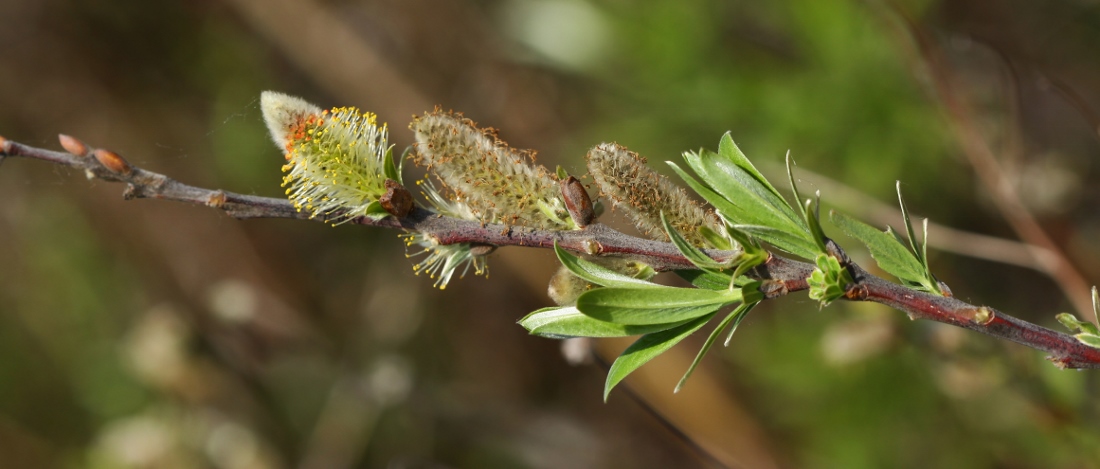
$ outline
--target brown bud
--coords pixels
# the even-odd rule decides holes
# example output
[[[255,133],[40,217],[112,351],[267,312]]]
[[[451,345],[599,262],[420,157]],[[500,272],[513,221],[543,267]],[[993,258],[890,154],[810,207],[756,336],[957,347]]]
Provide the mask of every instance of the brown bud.
[[[386,179],[385,183],[386,191],[379,199],[380,203],[385,210],[392,215],[398,218],[403,218],[409,214],[413,206],[413,200],[411,194],[407,189],[397,182],[391,179]]]
[[[227,199],[226,195],[223,191],[219,190],[213,193],[207,198],[206,205],[212,208],[221,208],[225,203]]]
[[[1,135],[0,137],[0,154],[5,154],[9,153],[10,149],[9,141],[3,137]]]
[[[119,154],[103,149],[96,149],[92,154],[99,163],[111,171],[118,174],[127,175],[133,171],[131,167]]]
[[[88,147],[80,140],[68,135],[60,134],[58,136],[61,145],[68,153],[78,156],[85,156],[88,152]]]
[[[584,186],[574,176],[570,176],[559,182],[562,196],[569,214],[577,226],[582,228],[592,223],[595,217],[595,212],[590,198]]]
[[[475,243],[471,243],[470,250],[471,255],[476,256],[485,256],[492,253],[496,250],[497,246],[489,244]]]

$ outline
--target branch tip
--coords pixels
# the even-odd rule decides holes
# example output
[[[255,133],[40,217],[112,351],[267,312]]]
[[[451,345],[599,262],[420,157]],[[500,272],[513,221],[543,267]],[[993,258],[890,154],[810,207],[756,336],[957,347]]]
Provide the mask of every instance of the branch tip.
[[[0,156],[7,156],[10,152],[10,141],[0,135]]]
[[[102,149],[95,149],[93,155],[99,163],[109,170],[117,174],[125,175],[129,175],[133,170],[129,163],[118,154],[108,150]]]
[[[83,157],[88,154],[88,146],[78,139],[74,137],[64,134],[59,134],[58,136],[61,146],[68,152],[73,155]]]

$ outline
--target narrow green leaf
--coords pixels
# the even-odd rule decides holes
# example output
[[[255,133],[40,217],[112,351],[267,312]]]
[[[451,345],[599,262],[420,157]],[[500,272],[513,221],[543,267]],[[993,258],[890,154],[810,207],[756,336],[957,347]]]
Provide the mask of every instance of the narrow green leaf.
[[[727,232],[742,248],[746,255],[756,256],[767,253],[762,249],[756,241],[749,236],[749,234],[727,224],[725,228]]]
[[[393,154],[393,147],[391,146],[386,152],[383,158],[383,171],[384,175],[387,179],[391,179],[400,183],[400,177],[395,164]]]
[[[770,244],[783,251],[808,259],[814,259],[819,252],[818,247],[809,236],[801,236],[779,229],[768,226],[737,224],[732,227],[743,232],[744,232]]]
[[[785,158],[787,173],[792,192],[796,201],[800,202],[803,200],[798,189],[793,172],[793,167],[795,164],[788,151]],[[805,219],[806,217],[806,207],[800,204],[800,208]]]
[[[631,289],[648,288],[657,288],[662,287],[657,284],[622,274],[582,259],[564,250],[555,242],[554,248],[557,256],[562,264],[578,277],[591,283],[611,287]]]
[[[696,266],[703,270],[720,271],[729,267],[707,256],[704,252],[692,245],[677,232],[669,223],[663,211],[660,211],[660,218],[664,229],[672,242],[680,252],[686,258]]]
[[[389,147],[384,158],[383,167],[385,176],[389,179],[393,179],[404,186],[402,173],[403,164],[408,155],[412,151],[412,146],[407,146],[396,163],[393,154],[393,146]]]
[[[681,178],[690,187],[716,209],[721,213],[737,213],[739,209],[723,197],[690,175],[675,163],[670,161],[665,161]],[[684,157],[687,158],[687,153]]]
[[[1094,314],[1097,324],[1100,325],[1100,295],[1096,286],[1093,286],[1091,290],[1092,296],[1092,302],[1094,310]]]
[[[916,284],[924,284],[923,266],[919,261],[898,239],[891,231],[884,232],[844,214],[833,210],[830,214],[832,222],[849,236],[858,240],[867,246],[880,268],[905,282]]]
[[[923,264],[925,272],[925,276],[930,282],[935,283],[935,281],[930,269],[927,252],[928,228],[929,221],[926,217],[923,221],[923,230],[921,252],[920,258]]]
[[[900,207],[903,217],[910,246],[915,256],[922,266],[925,266],[926,264],[922,256],[922,251],[917,249],[915,233],[912,226],[910,216],[901,193],[901,185],[900,180],[896,182],[896,188]]]
[[[517,322],[533,335],[549,338],[592,337],[622,337],[640,335],[666,330],[680,325],[687,321],[662,324],[644,325],[625,325],[606,322],[595,319],[582,313],[574,306],[545,308],[534,311]]]
[[[778,191],[754,166],[751,162],[736,145],[731,136],[731,132],[726,132],[721,139],[719,145],[719,154],[725,157],[749,174],[765,187],[773,194],[781,200],[784,200]]]
[[[820,221],[820,191],[816,195],[816,202],[808,198],[804,211],[809,228],[817,249],[822,253],[826,252],[825,241],[825,236]]]
[[[1072,332],[1076,333],[1077,332],[1096,335],[1100,335],[1100,331],[1097,326],[1089,322],[1079,320],[1073,315],[1069,313],[1061,313],[1056,315],[1056,319],[1064,326]]]
[[[702,288],[712,290],[724,290],[729,288],[732,280],[732,276],[724,273],[719,273],[692,269],[694,270],[677,270],[673,272],[699,289]]]
[[[1100,348],[1100,335],[1093,334],[1089,333],[1079,333],[1074,336],[1077,340],[1086,345],[1096,348]]]
[[[585,314],[599,320],[628,325],[641,325],[660,324],[686,320],[702,316],[722,306],[738,302],[743,298],[741,289],[712,290],[695,288],[680,288],[661,286],[656,288],[640,289],[608,288],[593,289],[582,294],[577,300],[576,307]]]
[[[696,171],[705,183],[737,207],[738,211],[726,215],[736,215],[736,221],[741,223],[767,225],[794,232],[808,233],[802,219],[784,199],[774,192],[774,187],[762,183],[738,165],[721,155],[703,149],[698,156],[702,171]]]
[[[733,247],[729,240],[724,237],[716,231],[707,226],[699,226],[698,230],[700,234],[711,247],[722,250],[731,250]]]
[[[749,312],[757,305],[760,303],[760,300],[757,301],[745,303],[746,307],[744,313],[737,316],[724,342],[724,346],[728,347],[730,343],[735,332],[742,321],[747,317]]]
[[[604,399],[605,403],[611,390],[628,375],[655,357],[666,351],[702,327],[713,317],[714,312],[671,329],[645,335],[630,346],[615,360],[610,369],[605,384]]]
[[[365,209],[364,216],[375,220],[379,220],[390,216],[389,212],[384,209],[379,201],[375,200],[370,203]]]
[[[746,312],[752,307],[748,305],[742,304],[729,313],[715,328],[708,337],[693,361],[674,389],[674,393],[678,393],[683,387],[705,355],[713,345],[717,338],[728,325],[736,319],[743,317]]]

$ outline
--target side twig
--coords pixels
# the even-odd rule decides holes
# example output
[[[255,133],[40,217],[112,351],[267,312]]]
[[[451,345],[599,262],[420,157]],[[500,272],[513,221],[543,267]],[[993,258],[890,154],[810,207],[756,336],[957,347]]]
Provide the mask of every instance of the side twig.
[[[582,254],[628,256],[648,264],[660,271],[695,268],[672,244],[631,237],[601,224],[590,225],[583,230],[553,231],[495,224],[486,224],[446,217],[418,207],[402,220],[391,216],[380,220],[365,218],[353,220],[357,224],[419,232],[430,236],[440,244],[473,243],[494,246],[521,246],[549,248],[556,242],[565,249]],[[1013,317],[989,307],[972,305],[953,298],[939,296],[910,289],[874,276],[853,263],[848,265],[855,283],[848,286],[846,296],[848,300],[877,302],[907,313],[911,319],[924,319],[958,326],[1017,343],[1049,353],[1048,359],[1061,368],[1100,368],[1100,349],[1087,346],[1070,335],[1054,331]],[[245,195],[187,185],[161,174],[133,167],[120,156],[107,150],[93,149],[76,139],[62,135],[60,140],[68,153],[43,149],[0,138],[0,161],[7,157],[26,157],[84,170],[86,177],[125,183],[124,198],[157,198],[217,208],[238,219],[259,218],[311,219],[308,215],[297,212],[287,200]],[[811,264],[774,255],[747,274],[763,282],[761,289],[769,299],[808,288],[807,279],[815,267]],[[716,259],[727,259],[737,252],[711,250],[706,253]]]

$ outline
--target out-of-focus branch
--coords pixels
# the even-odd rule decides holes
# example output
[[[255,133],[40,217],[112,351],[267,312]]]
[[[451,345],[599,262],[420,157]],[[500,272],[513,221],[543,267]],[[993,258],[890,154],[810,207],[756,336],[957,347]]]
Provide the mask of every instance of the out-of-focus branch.
[[[475,243],[492,246],[523,246],[549,248],[556,244],[571,251],[593,255],[619,255],[634,258],[662,271],[695,268],[672,244],[632,237],[600,224],[590,225],[583,230],[551,231],[455,219],[417,208],[404,218],[356,219],[357,224],[414,231],[431,236],[440,244]],[[1062,368],[1100,368],[1100,349],[1085,345],[1072,336],[1029,323],[988,307],[971,305],[956,299],[917,291],[873,276],[855,264],[848,264],[855,282],[847,286],[845,297],[850,300],[879,302],[905,312],[913,319],[924,319],[950,324],[1015,342],[1050,353],[1049,359]],[[308,217],[295,211],[287,200],[250,196],[186,185],[161,174],[133,167],[117,154],[106,150],[90,148],[78,140],[64,135],[60,139],[68,153],[56,152],[0,139],[0,157],[28,157],[85,170],[87,177],[127,183],[126,198],[159,198],[218,208],[237,218],[271,217],[304,219]],[[772,255],[767,261],[746,274],[762,281],[761,290],[768,299],[808,288],[807,279],[815,268],[812,264]],[[706,253],[716,259],[728,259],[737,252],[710,250]]]

